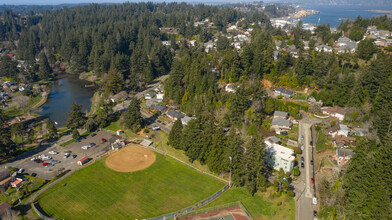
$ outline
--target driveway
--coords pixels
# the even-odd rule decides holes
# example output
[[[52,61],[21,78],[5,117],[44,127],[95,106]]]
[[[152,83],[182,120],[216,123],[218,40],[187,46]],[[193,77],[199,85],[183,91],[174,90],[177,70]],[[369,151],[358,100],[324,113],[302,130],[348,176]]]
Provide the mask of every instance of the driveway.
[[[94,158],[100,155],[109,150],[109,144],[117,139],[117,137],[111,134],[107,133],[103,131],[98,131],[100,132],[96,132],[97,135],[93,137],[89,136],[79,142],[75,142],[63,147],[56,143],[49,147],[45,148],[38,152],[33,155],[30,154],[22,159],[13,161],[13,162],[3,164],[1,169],[5,169],[5,167],[10,167],[21,168],[25,169],[24,173],[31,175],[32,173],[36,174],[38,178],[49,180],[53,178],[57,173],[58,169],[73,170],[77,166],[77,162],[81,157],[87,156],[90,158]],[[44,167],[41,163],[37,163],[31,160],[32,157],[37,157],[43,154],[47,155],[60,162],[55,164],[53,167]],[[81,146],[87,145],[89,143],[95,143],[95,146],[86,150],[81,149]],[[73,159],[72,157],[64,158],[64,154],[67,152],[77,155],[77,157]],[[47,152],[56,151],[60,153],[52,156]],[[101,144],[101,138],[105,138],[107,142]],[[43,162],[49,162],[48,160]]]

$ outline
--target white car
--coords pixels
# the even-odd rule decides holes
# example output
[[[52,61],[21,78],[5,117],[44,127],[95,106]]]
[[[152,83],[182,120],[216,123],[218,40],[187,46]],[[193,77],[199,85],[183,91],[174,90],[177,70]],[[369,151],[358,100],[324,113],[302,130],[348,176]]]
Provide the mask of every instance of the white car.
[[[58,154],[60,153],[56,151],[49,151],[48,153],[53,155]]]
[[[88,145],[80,147],[85,150],[89,149],[91,147]]]
[[[34,161],[38,159],[39,158],[33,157],[32,156],[31,161]]]
[[[51,160],[53,158],[49,156],[45,156],[40,158],[42,159],[40,160]]]
[[[65,153],[64,158],[68,158],[70,155],[70,153]]]
[[[154,130],[155,131],[160,129],[160,127],[155,125],[153,127],[152,125],[152,130]]]
[[[317,198],[315,197],[313,197],[312,202],[314,205],[317,205]]]

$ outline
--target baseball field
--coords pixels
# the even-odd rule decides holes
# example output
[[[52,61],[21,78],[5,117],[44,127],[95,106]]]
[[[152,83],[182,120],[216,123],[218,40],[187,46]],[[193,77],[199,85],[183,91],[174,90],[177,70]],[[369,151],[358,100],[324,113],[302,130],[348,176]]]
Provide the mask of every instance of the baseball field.
[[[196,203],[208,197],[223,187],[223,183],[204,175],[169,157],[135,148],[138,160],[127,159],[127,155],[135,157],[135,151],[128,148],[111,155],[96,162],[74,173],[46,191],[37,198],[40,207],[46,214],[57,219],[138,219],[152,217],[172,212]],[[125,172],[133,169],[128,166],[133,161],[134,165],[143,168],[139,171]],[[122,162],[126,164],[124,169],[118,169]],[[146,168],[146,162],[151,164]]]

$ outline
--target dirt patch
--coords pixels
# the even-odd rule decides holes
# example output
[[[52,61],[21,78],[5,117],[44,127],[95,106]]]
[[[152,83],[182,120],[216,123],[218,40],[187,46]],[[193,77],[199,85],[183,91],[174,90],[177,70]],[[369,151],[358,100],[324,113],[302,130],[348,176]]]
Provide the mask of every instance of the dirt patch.
[[[130,145],[125,147],[110,155],[105,161],[106,166],[111,169],[120,172],[132,172],[144,169],[148,167],[154,163],[156,159],[156,156],[154,152],[148,149],[144,148],[139,145]]]
[[[235,207],[228,208],[204,213],[182,218],[181,217],[178,219],[183,220],[193,220],[212,219],[229,219],[242,220],[246,220],[250,219],[247,215],[245,211],[239,206],[235,206]]]

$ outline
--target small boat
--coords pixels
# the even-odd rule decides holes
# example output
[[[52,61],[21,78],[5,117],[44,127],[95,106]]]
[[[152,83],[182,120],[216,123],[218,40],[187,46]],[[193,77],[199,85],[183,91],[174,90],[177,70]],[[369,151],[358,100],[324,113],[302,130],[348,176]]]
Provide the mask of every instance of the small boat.
[[[96,85],[92,84],[89,84],[91,85],[87,84],[86,83],[85,88],[94,87]]]
[[[58,125],[58,122],[54,121],[55,125]]]

